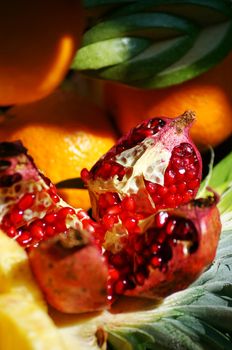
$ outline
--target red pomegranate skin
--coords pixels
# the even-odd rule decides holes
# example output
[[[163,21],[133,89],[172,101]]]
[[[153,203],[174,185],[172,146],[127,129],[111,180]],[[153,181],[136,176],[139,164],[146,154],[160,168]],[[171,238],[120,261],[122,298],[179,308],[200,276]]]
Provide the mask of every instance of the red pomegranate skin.
[[[108,269],[103,257],[95,245],[90,244],[80,248],[66,248],[57,242],[50,241],[41,243],[37,249],[33,249],[29,254],[30,263],[35,277],[40,287],[43,292],[48,303],[59,311],[67,313],[81,313],[101,310],[110,307],[107,298],[107,290],[106,288],[108,276]]]

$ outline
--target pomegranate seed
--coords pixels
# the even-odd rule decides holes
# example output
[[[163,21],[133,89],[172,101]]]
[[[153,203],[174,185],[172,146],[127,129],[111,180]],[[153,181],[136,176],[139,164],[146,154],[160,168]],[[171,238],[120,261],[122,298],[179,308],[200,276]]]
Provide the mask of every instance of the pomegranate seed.
[[[33,205],[35,199],[35,195],[30,193],[27,193],[19,200],[18,205],[19,210],[22,210],[23,211],[29,208]]]
[[[125,197],[122,202],[122,207],[123,209],[128,211],[130,212],[134,212],[135,210],[135,200],[131,197]]]
[[[162,263],[162,259],[160,257],[154,256],[151,260],[150,262],[152,266],[156,268],[156,267],[160,267]]]
[[[57,219],[57,213],[49,213],[44,217],[44,221],[49,224],[54,223]]]
[[[11,226],[13,227],[9,227],[7,230],[7,232],[8,236],[12,238],[16,236],[17,235],[17,231],[16,231],[15,227]]]
[[[158,229],[159,228],[163,227],[167,220],[169,215],[168,214],[167,212],[159,212],[155,217],[155,225]]]
[[[116,215],[111,215],[107,214],[109,215],[104,215],[102,220],[103,224],[107,230],[109,230],[113,228],[114,224],[118,222],[118,219]]]
[[[173,184],[175,181],[176,174],[172,171],[174,170],[168,170],[165,174],[165,184],[168,185]]]
[[[90,176],[89,171],[85,168],[83,169],[82,169],[80,174],[83,181],[83,182],[87,182],[88,181]]]
[[[158,189],[158,193],[160,196],[164,196],[165,195],[168,193],[168,188],[164,186],[159,186]]]
[[[132,232],[133,234],[135,227],[136,229],[137,224],[137,220],[134,218],[127,218],[123,223],[125,227],[128,231],[128,232]]]
[[[120,213],[122,209],[120,205],[115,205],[107,209],[106,213],[112,215],[116,215]]]
[[[25,231],[21,233],[17,239],[17,241],[20,245],[25,246],[27,246],[32,240],[31,236],[30,236],[29,232]]]
[[[43,238],[45,232],[44,231],[44,227],[42,225],[35,222],[36,223],[32,223],[29,227],[29,230],[31,235],[35,240],[39,240]]]
[[[179,184],[178,184],[177,188],[178,192],[183,193],[186,191],[186,184],[187,183],[183,182]]]
[[[161,249],[161,245],[159,244],[153,244],[151,247],[151,251],[153,254],[157,254],[160,250]]]
[[[109,272],[109,279],[114,280],[118,280],[119,276],[119,272],[115,269],[110,269]]]
[[[200,181],[197,177],[196,179],[194,179],[188,182],[188,188],[194,190],[196,187],[197,189],[200,183]]]
[[[12,209],[10,216],[10,221],[15,225],[19,224],[22,221],[23,217],[23,211],[21,210],[17,210],[19,209],[16,208]]]
[[[55,227],[50,225],[49,225],[47,226],[46,226],[44,230],[45,230],[45,236],[47,237],[51,237],[55,235],[56,233]]]
[[[57,220],[59,220],[66,219],[67,215],[74,215],[75,213],[74,209],[69,207],[64,207],[60,209],[57,214]]]
[[[127,280],[123,279],[125,280],[120,280],[117,282],[116,283],[114,287],[114,290],[116,294],[123,294],[127,288],[128,283]]]

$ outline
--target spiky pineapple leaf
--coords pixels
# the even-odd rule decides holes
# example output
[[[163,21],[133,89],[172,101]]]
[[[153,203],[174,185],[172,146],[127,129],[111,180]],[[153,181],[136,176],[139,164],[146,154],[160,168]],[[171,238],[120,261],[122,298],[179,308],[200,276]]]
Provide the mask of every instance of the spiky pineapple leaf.
[[[65,338],[70,337],[78,339],[79,343],[87,350],[153,350],[232,350],[232,344],[232,187],[231,183],[232,175],[231,163],[232,157],[232,152],[211,171],[211,178],[208,183],[214,186],[215,191],[221,190],[221,197],[219,204],[222,224],[222,232],[215,260],[211,266],[187,289],[165,298],[161,304],[149,308],[144,306],[144,310],[134,311],[126,311],[122,309],[117,313],[105,312],[74,320],[59,325],[61,332]],[[101,335],[99,338],[99,330]]]

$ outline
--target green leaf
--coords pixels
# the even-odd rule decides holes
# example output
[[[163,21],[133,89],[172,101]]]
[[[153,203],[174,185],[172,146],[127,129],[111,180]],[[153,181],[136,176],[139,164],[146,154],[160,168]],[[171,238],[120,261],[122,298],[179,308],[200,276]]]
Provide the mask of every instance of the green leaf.
[[[89,17],[89,23],[83,38],[82,46],[77,53],[72,67],[92,77],[120,82],[131,86],[150,89],[155,88],[162,88],[178,84],[191,79],[205,72],[218,63],[232,50],[232,6],[230,1],[224,0],[156,0],[136,1],[131,0],[118,2],[111,0],[86,0],[85,4]],[[144,43],[144,49],[141,43],[135,41],[140,40],[151,40]],[[123,38],[128,40],[122,42]]]
[[[202,183],[201,186],[201,190],[204,189],[206,183],[207,181],[207,186],[212,187],[218,194],[222,194],[225,190],[231,186],[232,186],[232,152],[231,152],[221,161],[214,167],[213,172],[209,172],[209,182],[206,178]],[[201,195],[204,195],[203,191]]]
[[[145,49],[150,45],[150,39],[142,38],[125,37],[121,38],[116,38],[98,42],[87,46],[82,47],[78,52],[72,64],[72,69],[85,70],[97,69],[105,67],[112,65],[118,64],[135,56]]]

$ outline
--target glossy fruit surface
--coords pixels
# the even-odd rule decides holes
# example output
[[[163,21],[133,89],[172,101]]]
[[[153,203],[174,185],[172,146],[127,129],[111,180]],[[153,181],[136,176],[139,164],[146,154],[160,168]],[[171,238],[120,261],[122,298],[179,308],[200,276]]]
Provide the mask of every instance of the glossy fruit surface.
[[[34,101],[47,95],[58,86],[66,74],[75,53],[79,46],[84,24],[84,19],[82,6],[80,0],[62,0],[57,2],[53,0],[43,1],[34,0],[36,1],[23,0],[15,3],[9,2],[4,2],[1,7],[1,11],[2,15],[0,27],[0,43],[2,50],[0,61],[0,105],[9,105]]]
[[[113,115],[120,130],[124,133],[144,119],[151,118],[157,115],[167,115],[171,117],[176,117],[182,110],[191,109],[197,114],[197,119],[191,130],[191,136],[196,144],[205,146],[209,145],[216,146],[232,134],[232,95],[231,91],[232,67],[232,57],[230,54],[225,60],[207,72],[196,78],[176,86],[162,89],[146,90],[135,89],[116,84],[108,83],[105,86],[105,102],[108,110]]]
[[[0,141],[6,141],[21,140],[28,149],[40,170],[44,172],[55,184],[63,180],[79,176],[80,172],[83,167],[91,167],[104,152],[114,144],[115,139],[113,129],[108,121],[105,113],[98,107],[87,99],[81,96],[75,88],[68,89],[58,89],[46,98],[34,103],[13,107],[1,116],[0,125]],[[87,210],[90,206],[87,191],[67,189],[59,191],[63,198],[69,203],[77,207],[80,206]]]

